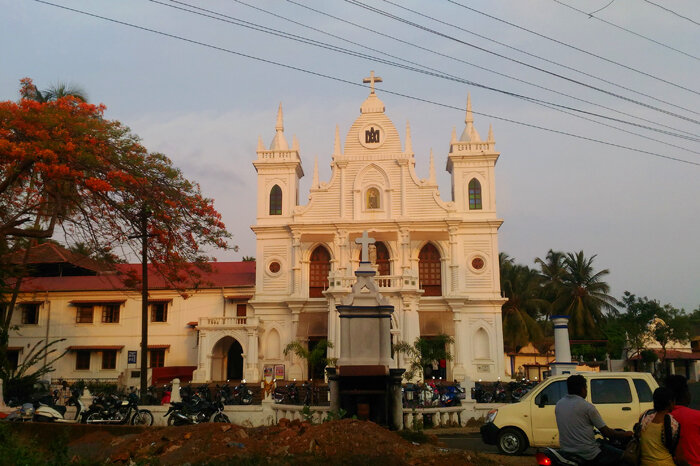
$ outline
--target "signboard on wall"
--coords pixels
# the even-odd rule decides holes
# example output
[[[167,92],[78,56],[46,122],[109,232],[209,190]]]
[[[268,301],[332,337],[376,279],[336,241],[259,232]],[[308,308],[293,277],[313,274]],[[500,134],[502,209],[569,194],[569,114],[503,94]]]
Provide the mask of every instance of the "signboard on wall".
[[[268,365],[264,366],[264,378],[272,378],[273,376],[273,371],[274,369],[272,365]]]
[[[275,365],[275,379],[278,380],[284,380],[285,378],[285,365]]]
[[[137,351],[128,351],[128,364],[136,364],[137,362]]]

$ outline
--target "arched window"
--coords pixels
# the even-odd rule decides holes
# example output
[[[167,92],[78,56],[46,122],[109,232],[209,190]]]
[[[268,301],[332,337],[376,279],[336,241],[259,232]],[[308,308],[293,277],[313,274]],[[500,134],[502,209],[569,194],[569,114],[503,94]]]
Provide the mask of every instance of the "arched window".
[[[428,242],[421,250],[419,254],[419,276],[420,288],[424,290],[424,296],[442,296],[441,283],[441,261],[440,254],[436,247],[432,244]]]
[[[372,187],[367,190],[366,195],[366,209],[380,209],[380,194],[377,188]]]
[[[282,215],[282,190],[278,185],[274,185],[270,191],[269,204],[269,215]]]
[[[377,266],[377,271],[378,275],[390,275],[390,256],[387,248],[383,242],[377,242],[369,246],[370,263]],[[361,250],[358,254],[358,260],[361,260]]]
[[[328,277],[330,270],[330,254],[326,248],[322,246],[318,246],[312,253],[310,258],[309,291],[309,298],[324,297],[322,292],[328,288]]]
[[[482,201],[481,186],[479,181],[474,177],[469,183],[468,187],[469,193],[469,210],[482,210]]]

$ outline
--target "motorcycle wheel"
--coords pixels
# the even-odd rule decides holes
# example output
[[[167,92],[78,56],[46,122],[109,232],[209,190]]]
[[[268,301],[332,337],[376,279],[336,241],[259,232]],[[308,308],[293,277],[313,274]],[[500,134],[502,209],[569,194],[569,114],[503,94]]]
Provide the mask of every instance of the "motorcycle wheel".
[[[253,400],[252,394],[247,396],[245,396],[241,399],[241,403],[244,405],[251,405]]]
[[[99,413],[95,412],[89,414],[86,419],[86,423],[98,423],[103,420]]]
[[[226,414],[222,413],[215,413],[212,417],[210,421],[210,422],[217,423],[230,423],[230,420]]]
[[[145,409],[142,409],[135,412],[131,419],[131,425],[137,425],[152,426],[154,421],[154,417],[150,411]]]
[[[180,425],[175,421],[177,421],[176,414],[174,411],[169,417],[168,415],[167,424],[169,426],[173,426]]]

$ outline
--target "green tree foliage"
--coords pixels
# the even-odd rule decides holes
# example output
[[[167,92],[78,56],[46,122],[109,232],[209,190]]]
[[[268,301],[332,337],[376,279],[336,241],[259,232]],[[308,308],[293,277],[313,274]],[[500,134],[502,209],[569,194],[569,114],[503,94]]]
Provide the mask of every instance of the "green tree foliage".
[[[545,262],[538,258],[536,262],[540,265],[542,275],[546,277],[545,288],[547,292],[552,294],[553,300],[551,310],[552,314],[569,316],[569,326],[571,338],[598,338],[602,336],[602,329],[605,324],[606,311],[610,313],[616,313],[619,302],[609,294],[610,287],[603,279],[610,271],[606,269],[596,272],[593,265],[596,254],[587,259],[582,250],[576,253],[567,253],[561,260],[564,270],[550,270],[549,265],[554,266],[558,262],[557,253],[550,251]]]
[[[404,354],[408,363],[408,367],[402,376],[408,381],[417,379],[422,377],[425,368],[443,359],[447,360],[451,360],[452,356],[448,349],[448,345],[454,343],[454,339],[447,335],[441,334],[431,338],[418,337],[412,344],[405,342],[398,342],[392,346],[394,353],[399,354]]]
[[[333,348],[333,344],[325,339],[321,339],[311,351],[303,344],[297,340],[290,343],[284,348],[283,352],[285,356],[289,355],[291,353],[302,359],[307,361],[308,365],[313,368],[320,366],[324,366],[335,365],[336,359],[327,357],[327,348]]]
[[[535,344],[541,343],[544,337],[542,328],[536,319],[541,315],[546,315],[550,304],[541,297],[543,292],[543,281],[540,275],[526,266],[514,264],[506,254],[502,253],[498,256],[500,260],[500,275],[502,295],[509,300],[502,307],[503,335],[506,350],[515,351],[531,342]]]

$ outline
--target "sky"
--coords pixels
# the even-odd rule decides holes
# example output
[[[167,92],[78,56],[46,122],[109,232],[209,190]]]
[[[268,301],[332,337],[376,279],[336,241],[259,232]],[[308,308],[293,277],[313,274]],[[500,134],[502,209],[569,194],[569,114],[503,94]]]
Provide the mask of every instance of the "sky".
[[[90,101],[107,105],[106,118],[120,120],[141,137],[147,149],[164,153],[213,200],[240,250],[215,253],[221,261],[256,255],[254,238],[256,177],[253,164],[259,134],[268,146],[274,135],[277,106],[282,102],[286,135],[298,137],[305,176],[301,181],[300,202],[306,204],[315,158],[319,158],[319,181],[329,181],[335,126],[339,125],[342,142],[369,91],[361,83],[371,70],[383,78],[376,91],[403,139],[406,122],[410,122],[417,175],[427,179],[429,154],[433,149],[442,199],[451,200],[449,174],[444,170],[453,126],[462,133],[467,93],[471,94],[476,128],[484,138],[491,123],[500,157],[496,167],[497,213],[504,221],[499,233],[499,249],[529,267],[550,249],[594,255],[596,270],[608,269],[611,294],[619,298],[625,290],[691,311],[700,305],[700,89],[700,15],[692,0],[466,0],[331,0],[156,0],[52,0],[53,5],[32,0],[0,0],[0,100],[18,100],[19,79],[30,76],[41,90],[57,82],[74,83],[87,91]]]

